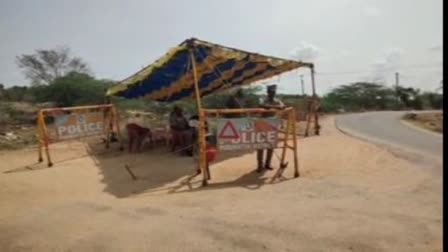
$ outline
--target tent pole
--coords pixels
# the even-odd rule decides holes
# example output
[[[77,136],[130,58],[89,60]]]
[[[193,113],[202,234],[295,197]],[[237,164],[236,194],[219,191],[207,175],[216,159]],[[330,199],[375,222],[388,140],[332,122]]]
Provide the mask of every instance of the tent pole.
[[[108,108],[107,112],[106,113],[107,120],[106,137],[105,148],[108,149],[109,149],[111,140],[111,133],[113,133],[113,121],[112,108]]]
[[[38,161],[39,163],[43,161],[42,151],[43,147],[43,143],[44,139],[43,134],[43,128],[41,120],[41,112],[39,111],[37,115],[37,128],[38,146]]]
[[[289,120],[292,121],[292,127],[293,147],[294,165],[294,177],[300,177],[299,170],[297,147],[297,133],[296,126],[297,128],[296,119],[296,115],[295,111],[291,111],[293,112],[289,112]]]
[[[313,92],[312,105],[311,103],[312,109],[311,107],[314,116],[314,120],[315,134],[318,135],[319,135],[320,126],[319,125],[318,110],[317,112],[318,106],[318,98],[316,93],[315,84],[315,76],[314,65],[312,65],[311,68],[311,73],[312,91]]]
[[[123,140],[121,135],[120,126],[120,121],[118,112],[114,105],[110,109],[112,110],[113,120],[114,123],[117,131],[117,136],[119,140],[120,144],[120,151],[123,151],[124,149],[124,145]]]
[[[311,72],[311,76],[312,88],[312,94],[314,98],[316,96],[315,81],[315,75],[314,66],[311,66],[310,68]]]
[[[280,165],[282,170],[283,169],[287,167],[282,167],[287,165],[285,165],[286,152],[288,144],[288,139],[290,132],[291,134],[291,129],[290,127],[292,126],[291,121],[290,111],[288,111],[287,114],[288,114],[288,118],[285,131],[286,131],[284,138],[284,141],[282,151]],[[295,111],[294,112],[295,114]]]
[[[47,166],[49,167],[53,166],[49,150],[49,141],[47,132],[44,118],[44,114],[43,110],[41,110],[39,111],[38,120],[40,121],[42,138],[43,140],[43,145],[47,159]]]
[[[195,94],[197,106],[199,122],[198,129],[198,146],[199,144],[198,152],[198,162],[199,168],[203,175],[203,179],[202,184],[203,186],[207,186],[209,177],[206,158],[205,153],[206,146],[205,139],[205,115],[204,111],[202,107],[200,92],[198,84],[198,81],[196,65],[194,54],[193,52],[194,48],[190,47],[189,51],[191,60],[195,89]]]

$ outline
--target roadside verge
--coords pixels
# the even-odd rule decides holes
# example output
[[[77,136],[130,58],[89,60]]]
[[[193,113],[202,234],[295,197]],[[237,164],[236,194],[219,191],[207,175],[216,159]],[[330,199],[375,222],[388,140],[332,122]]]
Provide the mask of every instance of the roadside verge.
[[[431,170],[439,171],[443,161],[440,157],[427,153],[423,153],[420,151],[409,147],[394,143],[384,140],[369,136],[342,126],[338,122],[337,116],[334,121],[335,127],[337,129],[344,134],[350,137],[353,137],[358,139],[364,141],[374,144],[380,147],[385,149],[394,155],[399,158],[405,159],[409,161],[422,164],[426,166],[430,166]]]

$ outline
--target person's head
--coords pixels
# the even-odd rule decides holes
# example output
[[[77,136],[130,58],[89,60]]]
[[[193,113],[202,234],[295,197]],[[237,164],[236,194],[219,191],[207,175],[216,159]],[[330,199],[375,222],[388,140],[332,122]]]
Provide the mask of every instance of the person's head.
[[[181,107],[180,107],[176,105],[176,106],[173,107],[173,112],[177,115],[182,115],[182,111],[183,112]]]
[[[238,97],[243,97],[244,95],[243,89],[242,88],[238,88],[235,93],[235,96]]]
[[[275,97],[276,93],[277,86],[278,85],[275,84],[267,86],[267,94],[268,98],[270,98],[271,99]]]

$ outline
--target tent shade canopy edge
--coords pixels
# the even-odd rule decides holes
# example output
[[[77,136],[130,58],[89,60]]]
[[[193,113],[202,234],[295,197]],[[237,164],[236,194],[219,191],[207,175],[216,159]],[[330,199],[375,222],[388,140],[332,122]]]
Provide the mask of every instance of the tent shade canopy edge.
[[[190,53],[191,52],[195,59],[199,90],[201,96],[210,94],[230,88],[241,86],[272,77],[276,75],[302,67],[313,68],[313,64],[299,61],[276,58],[227,47],[192,38],[186,40],[177,46],[170,49],[167,53],[152,64],[108,89],[106,94],[130,99],[141,98],[164,102],[173,102],[188,97],[195,97],[195,88]]]

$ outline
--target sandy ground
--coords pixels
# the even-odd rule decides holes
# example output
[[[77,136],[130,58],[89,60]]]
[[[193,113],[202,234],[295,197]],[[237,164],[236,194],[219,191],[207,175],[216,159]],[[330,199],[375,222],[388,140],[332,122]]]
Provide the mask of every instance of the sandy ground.
[[[426,169],[425,165],[399,158],[379,147],[342,134],[336,129],[332,117],[323,121],[322,136],[299,139],[300,178],[293,179],[291,166],[284,173],[287,180],[272,184],[268,183],[273,171],[260,176],[254,173],[255,155],[242,153],[232,159],[220,160],[211,166],[212,176],[211,186],[199,189],[200,181],[199,177],[188,179],[195,169],[193,160],[174,156],[163,149],[146,151],[142,154],[130,155],[114,150],[102,150],[99,145],[74,142],[55,144],[52,148],[56,166],[48,168],[43,164],[36,164],[36,152],[32,149],[0,153],[0,251],[9,251],[442,251],[442,179],[440,170]],[[124,168],[126,162],[131,162],[132,169],[139,178],[133,181]]]
[[[407,122],[411,123],[418,127],[435,132],[440,133],[444,132],[443,131],[443,112],[442,111],[438,111],[434,112],[422,112],[414,114],[412,118],[410,114],[405,115],[404,118]]]

